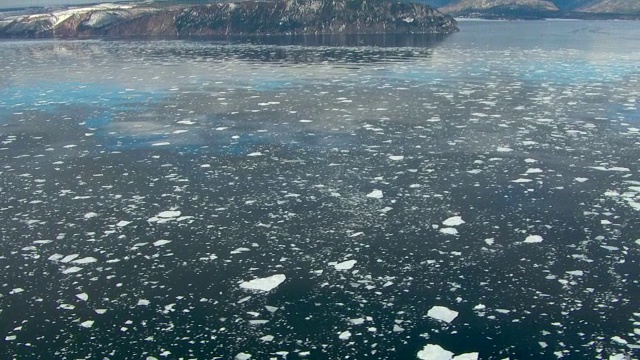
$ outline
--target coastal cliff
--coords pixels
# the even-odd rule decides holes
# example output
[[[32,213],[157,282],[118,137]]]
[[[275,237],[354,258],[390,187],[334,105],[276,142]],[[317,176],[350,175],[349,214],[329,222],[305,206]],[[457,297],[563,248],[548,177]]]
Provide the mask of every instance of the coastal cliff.
[[[318,34],[372,34],[376,33],[395,34],[446,34],[458,31],[457,24],[451,16],[444,15],[428,5],[380,0],[280,0],[276,1],[248,1],[199,5],[146,6],[104,4],[90,7],[72,8],[44,13],[8,16],[0,19],[0,37],[11,38],[83,37],[104,36],[187,36],[210,35],[295,35]]]

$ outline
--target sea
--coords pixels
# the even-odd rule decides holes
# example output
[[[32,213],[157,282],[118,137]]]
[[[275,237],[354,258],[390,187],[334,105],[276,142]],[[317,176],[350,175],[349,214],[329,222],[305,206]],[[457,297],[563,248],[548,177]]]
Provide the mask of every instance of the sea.
[[[459,21],[460,32],[449,35],[185,38],[114,38],[67,40],[0,40],[0,359],[442,359],[639,359],[640,342],[640,23],[629,21]]]

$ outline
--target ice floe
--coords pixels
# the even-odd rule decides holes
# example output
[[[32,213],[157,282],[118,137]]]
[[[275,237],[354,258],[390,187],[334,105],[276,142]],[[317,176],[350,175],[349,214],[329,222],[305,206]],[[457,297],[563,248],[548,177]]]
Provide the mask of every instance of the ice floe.
[[[280,285],[286,280],[286,276],[283,274],[278,274],[263,278],[259,278],[248,281],[243,282],[240,284],[240,288],[248,290],[253,290],[265,292],[268,292],[274,289]]]

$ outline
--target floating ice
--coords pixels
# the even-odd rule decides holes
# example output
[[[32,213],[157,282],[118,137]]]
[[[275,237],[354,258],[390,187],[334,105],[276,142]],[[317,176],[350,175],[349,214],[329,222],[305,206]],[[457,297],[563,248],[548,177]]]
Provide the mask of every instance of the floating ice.
[[[425,360],[451,360],[453,356],[453,352],[448,351],[437,345],[432,344],[428,344],[421,350],[417,354],[418,359]]]
[[[263,156],[263,153],[259,152],[252,152],[254,153],[250,153],[246,156],[251,157]]]
[[[500,152],[511,152],[514,150],[508,147],[499,147],[495,149],[497,150],[495,151]]]
[[[84,257],[86,258],[76,259],[78,260],[73,260],[72,263],[77,264],[87,264],[97,262],[97,259],[93,257]]]
[[[517,183],[525,183],[533,181],[534,180],[523,178],[517,178],[519,179],[513,180],[510,182]]]
[[[620,344],[624,345],[628,344],[628,341],[618,336],[614,336],[610,339],[613,341]]]
[[[581,270],[574,270],[570,271],[566,271],[567,274],[574,276],[580,276],[584,275],[584,272]]]
[[[340,333],[338,337],[339,337],[340,340],[348,340],[352,335],[350,331],[344,331]]]
[[[93,218],[98,216],[98,214],[94,212],[89,212],[84,215],[85,220],[86,219],[88,219]]]
[[[399,161],[404,159],[404,156],[398,155],[392,155],[388,156],[389,159],[395,161]]]
[[[63,270],[62,273],[65,274],[70,274],[78,272],[82,270],[82,268],[74,266]]]
[[[462,216],[453,216],[443,221],[442,225],[449,227],[457,226],[465,223],[464,219],[463,221],[461,217]]]
[[[88,320],[81,323],[80,324],[81,327],[87,328],[91,328],[93,326],[94,322],[93,320]]]
[[[83,301],[87,301],[89,297],[88,294],[84,293],[79,293],[81,294],[76,294],[76,297],[81,300]]]
[[[349,260],[333,265],[336,270],[348,270],[352,269],[357,262],[356,260]]]
[[[434,319],[449,323],[450,323],[458,316],[458,312],[455,311],[443,306],[434,306],[428,311],[427,316],[428,316]]]
[[[20,293],[24,291],[24,289],[20,288],[16,288],[12,290],[8,293],[11,294],[16,294]]]
[[[236,360],[247,360],[251,359],[252,355],[247,353],[239,353],[233,358]]]
[[[169,211],[163,211],[161,212],[157,215],[156,216],[160,218],[175,218],[180,216],[181,215],[181,211],[175,211],[171,210]]]
[[[373,190],[372,192],[366,195],[366,197],[372,198],[379,199],[383,198],[383,192],[380,190]]]
[[[166,146],[172,144],[169,142],[159,142],[155,143],[152,143],[151,146]]]
[[[153,245],[156,246],[156,247],[165,245],[171,242],[170,240],[158,240],[154,242]]]
[[[118,227],[123,227],[128,225],[132,222],[130,221],[124,221],[124,220],[119,222],[115,225]]]
[[[240,284],[241,288],[249,290],[255,290],[259,291],[268,292],[272,290],[277,287],[286,280],[286,276],[283,274],[277,274],[267,277],[263,278],[259,278],[244,282]]]
[[[150,303],[150,301],[145,299],[139,299],[137,303],[137,306],[148,306]]]
[[[541,236],[537,235],[530,235],[522,242],[527,243],[539,243],[543,241],[543,239]]]
[[[445,227],[447,228],[441,228],[439,231],[444,234],[451,235],[457,235],[458,233],[457,229],[455,228],[449,227]]]

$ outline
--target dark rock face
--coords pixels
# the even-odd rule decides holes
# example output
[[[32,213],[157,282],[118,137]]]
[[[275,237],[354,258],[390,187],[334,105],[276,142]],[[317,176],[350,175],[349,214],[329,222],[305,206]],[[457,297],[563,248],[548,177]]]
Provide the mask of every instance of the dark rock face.
[[[0,37],[77,37],[100,36],[168,36],[271,34],[371,34],[375,33],[398,34],[420,33],[447,34],[458,30],[455,20],[450,16],[444,15],[427,5],[376,0],[281,0],[268,2],[250,1],[192,6],[185,5],[165,7],[102,6],[56,12],[48,14],[17,16],[0,20]]]

